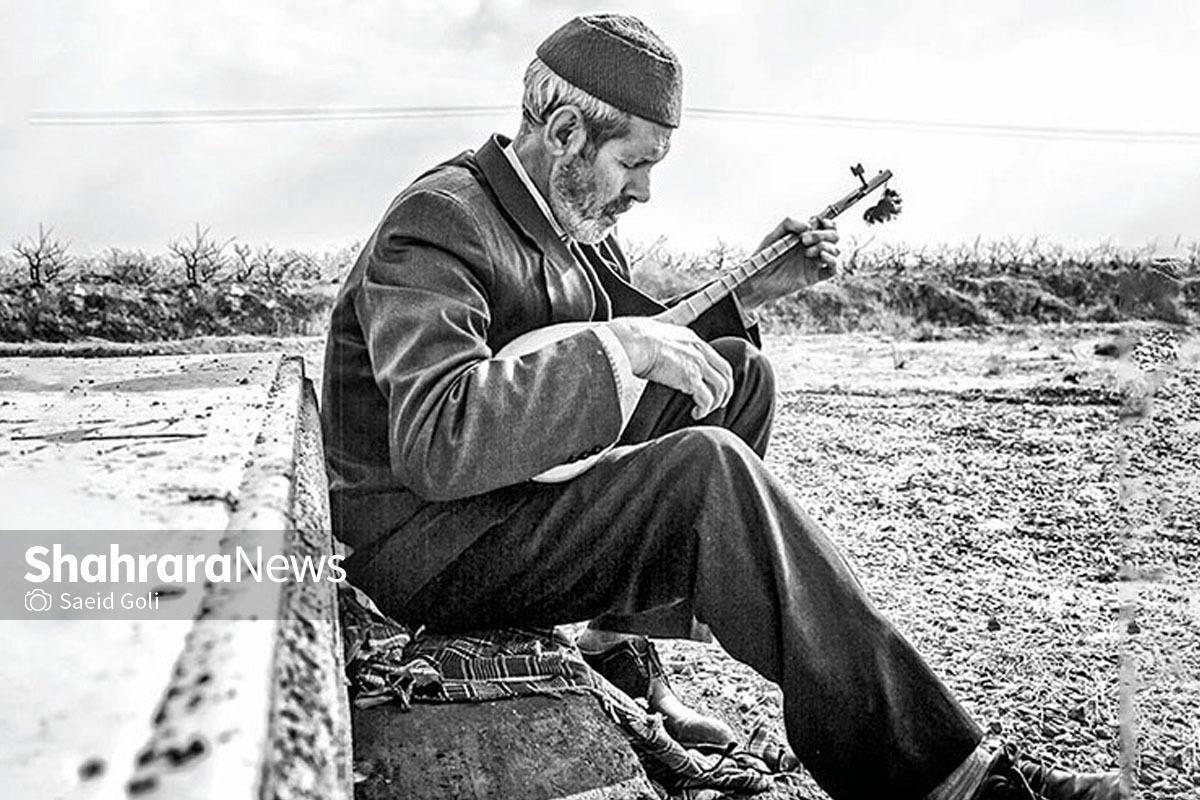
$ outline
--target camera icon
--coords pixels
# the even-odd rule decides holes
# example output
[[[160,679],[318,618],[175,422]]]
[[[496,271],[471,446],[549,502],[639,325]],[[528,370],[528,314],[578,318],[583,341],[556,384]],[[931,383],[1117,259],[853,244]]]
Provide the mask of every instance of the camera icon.
[[[44,612],[50,609],[51,605],[51,595],[43,590],[39,588],[25,593],[24,598],[25,607],[27,611],[40,612]]]

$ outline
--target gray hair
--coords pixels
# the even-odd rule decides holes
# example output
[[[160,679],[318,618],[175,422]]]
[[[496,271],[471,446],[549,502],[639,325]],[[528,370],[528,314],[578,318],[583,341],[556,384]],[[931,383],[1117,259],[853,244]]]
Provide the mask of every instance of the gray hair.
[[[563,105],[573,105],[579,108],[588,137],[588,148],[597,148],[606,141],[626,135],[630,129],[630,115],[580,89],[562,78],[552,70],[539,58],[535,57],[525,71],[522,120],[518,136],[523,136],[531,132],[535,126],[544,125],[551,114]]]

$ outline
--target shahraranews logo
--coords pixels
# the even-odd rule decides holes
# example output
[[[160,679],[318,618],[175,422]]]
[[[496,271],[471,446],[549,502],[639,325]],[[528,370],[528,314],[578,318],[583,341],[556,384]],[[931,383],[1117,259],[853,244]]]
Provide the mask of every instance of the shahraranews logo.
[[[238,545],[233,553],[207,554],[189,554],[121,553],[119,543],[111,543],[107,553],[89,553],[81,556],[62,552],[61,544],[35,545],[26,549],[25,562],[32,569],[24,575],[26,581],[37,584],[49,581],[56,583],[193,583],[199,579],[214,583],[240,582],[244,579],[257,581],[315,583],[325,580],[336,583],[346,581],[347,573],[341,565],[342,555],[301,556],[277,553],[265,558],[262,547],[253,548],[253,553]]]

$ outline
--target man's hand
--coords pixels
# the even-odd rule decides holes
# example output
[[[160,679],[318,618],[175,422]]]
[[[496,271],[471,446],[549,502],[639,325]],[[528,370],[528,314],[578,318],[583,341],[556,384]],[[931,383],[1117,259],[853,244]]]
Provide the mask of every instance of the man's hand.
[[[634,374],[649,381],[660,383],[691,396],[694,401],[693,418],[700,419],[729,402],[734,386],[732,368],[724,358],[689,328],[656,320],[648,317],[619,317],[607,323],[628,355]]]
[[[792,249],[739,287],[735,293],[743,307],[749,309],[784,296],[835,275],[839,265],[838,235],[835,223],[826,219],[817,220],[816,225],[787,218],[766,236],[755,252],[761,250],[787,234],[794,233],[801,237],[801,245]]]

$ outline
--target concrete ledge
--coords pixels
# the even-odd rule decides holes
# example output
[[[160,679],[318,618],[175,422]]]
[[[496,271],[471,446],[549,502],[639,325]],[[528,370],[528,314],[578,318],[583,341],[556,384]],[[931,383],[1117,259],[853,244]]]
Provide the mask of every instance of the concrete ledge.
[[[336,594],[328,584],[293,584],[285,596],[276,648],[268,773],[262,797],[334,799],[351,796],[353,785],[350,718]],[[319,414],[312,382],[303,380],[295,446],[292,509],[293,520],[287,545],[292,553],[315,558],[331,553],[328,495]]]
[[[137,757],[135,773],[126,784],[129,795],[141,798],[347,798],[352,795],[348,715],[337,625],[336,595],[331,585],[263,582],[210,585],[154,717],[151,735]],[[265,556],[331,554],[323,458],[314,392],[299,358],[283,358],[269,393],[263,428],[255,443],[221,549],[262,547]]]
[[[238,336],[207,336],[178,340],[167,340],[143,342],[117,342],[98,338],[67,342],[0,342],[0,357],[49,358],[112,358],[175,355],[254,352],[286,352],[290,354],[300,354],[320,345],[324,337],[313,336],[277,337],[242,335]]]

